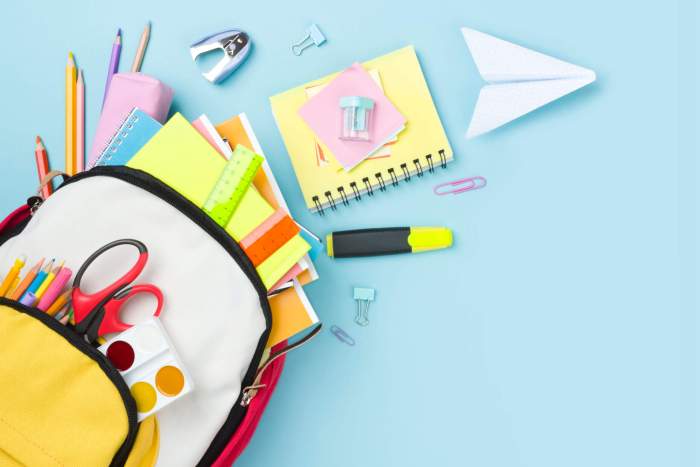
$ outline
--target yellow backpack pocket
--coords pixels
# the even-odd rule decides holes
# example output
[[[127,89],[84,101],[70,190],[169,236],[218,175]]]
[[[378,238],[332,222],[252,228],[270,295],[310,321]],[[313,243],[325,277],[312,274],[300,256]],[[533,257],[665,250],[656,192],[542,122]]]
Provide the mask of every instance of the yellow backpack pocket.
[[[125,464],[135,442],[137,428],[135,403],[119,373],[110,365],[102,354],[71,330],[44,313],[0,297],[0,465],[57,466],[104,466]]]

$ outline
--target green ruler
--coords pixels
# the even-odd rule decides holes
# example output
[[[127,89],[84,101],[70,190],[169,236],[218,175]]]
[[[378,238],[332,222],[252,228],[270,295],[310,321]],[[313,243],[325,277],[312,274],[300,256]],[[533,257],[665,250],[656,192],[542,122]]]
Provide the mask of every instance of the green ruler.
[[[203,206],[203,210],[221,226],[226,227],[249,187],[264,158],[243,146],[237,145],[230,159],[227,163],[220,177]]]

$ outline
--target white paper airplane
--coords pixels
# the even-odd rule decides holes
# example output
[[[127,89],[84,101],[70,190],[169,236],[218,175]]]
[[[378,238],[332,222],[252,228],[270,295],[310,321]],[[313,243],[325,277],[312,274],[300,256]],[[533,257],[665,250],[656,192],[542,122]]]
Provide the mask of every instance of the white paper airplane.
[[[596,80],[595,72],[546,55],[469,28],[462,28],[461,30],[481,76],[487,83],[481,89],[466,137],[472,138],[497,128]]]

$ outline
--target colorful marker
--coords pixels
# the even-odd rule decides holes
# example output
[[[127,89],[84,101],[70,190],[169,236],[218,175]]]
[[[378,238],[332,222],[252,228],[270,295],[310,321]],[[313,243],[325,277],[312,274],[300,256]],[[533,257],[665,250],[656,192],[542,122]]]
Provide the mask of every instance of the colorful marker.
[[[403,253],[415,253],[451,247],[452,243],[452,233],[450,229],[443,227],[397,227],[393,228],[381,228],[354,230],[335,232],[327,235],[327,253],[329,257],[340,258],[385,255]]]
[[[37,308],[46,312],[57,299],[70,279],[73,271],[66,267],[60,269],[53,281],[44,293],[37,307]]]

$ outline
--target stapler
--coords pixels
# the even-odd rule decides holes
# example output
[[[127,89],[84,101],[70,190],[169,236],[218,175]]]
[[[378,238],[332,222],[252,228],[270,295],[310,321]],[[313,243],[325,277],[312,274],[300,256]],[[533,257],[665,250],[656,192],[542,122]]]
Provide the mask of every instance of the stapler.
[[[207,80],[215,84],[221,83],[241,65],[251,52],[252,43],[248,34],[239,30],[229,30],[208,36],[190,46],[190,51],[192,58],[195,62],[200,55],[219,49],[223,50],[224,55],[219,62],[208,71],[201,73]]]

